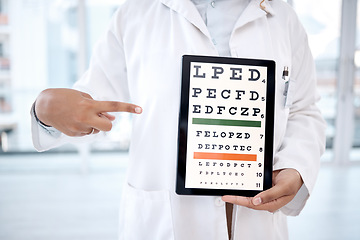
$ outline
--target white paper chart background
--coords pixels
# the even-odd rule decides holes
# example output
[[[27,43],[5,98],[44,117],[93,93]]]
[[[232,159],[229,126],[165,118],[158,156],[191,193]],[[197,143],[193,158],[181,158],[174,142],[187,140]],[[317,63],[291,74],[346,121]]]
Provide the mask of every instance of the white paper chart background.
[[[267,68],[260,66],[243,66],[228,64],[222,64],[191,62],[190,79],[189,105],[188,128],[186,177],[185,188],[225,189],[252,190],[263,190],[265,131],[265,120]],[[230,78],[233,74],[231,68],[242,68],[242,80],[231,80]],[[260,74],[260,79],[256,81],[249,81],[251,74],[250,69],[256,69]],[[212,79],[214,72],[213,67],[222,67],[225,72],[217,75],[219,79]],[[250,101],[251,95],[250,91],[256,91],[259,98],[255,101]],[[242,125],[242,120],[251,125],[261,125],[256,127],[236,126],[231,125]],[[249,108],[247,116],[241,116],[241,108]],[[237,113],[233,115],[229,112],[230,107],[237,107]],[[211,90],[211,97],[216,94],[216,98],[209,98],[209,89],[217,89],[216,93]],[[224,106],[223,114],[218,114],[218,106]],[[202,92],[193,97],[195,92],[194,88],[200,88]],[[241,100],[237,99],[238,95],[237,90],[246,92],[241,94]],[[195,78],[196,74],[201,75],[205,73],[205,78]],[[216,123],[213,125],[213,119],[221,119],[220,124]],[[254,114],[254,108],[260,109],[260,113]],[[224,92],[225,100],[221,95],[222,90],[232,90]],[[210,105],[213,109],[212,113],[205,113],[212,108],[206,107]],[[240,152],[240,146],[244,146],[246,150]],[[230,132],[234,133],[233,137],[229,138]],[[237,138],[240,132],[243,138]],[[231,113],[235,113],[235,108],[232,108]],[[250,136],[248,139],[244,139],[245,135]],[[194,105],[201,105],[195,109]],[[238,77],[239,71],[235,71]]]

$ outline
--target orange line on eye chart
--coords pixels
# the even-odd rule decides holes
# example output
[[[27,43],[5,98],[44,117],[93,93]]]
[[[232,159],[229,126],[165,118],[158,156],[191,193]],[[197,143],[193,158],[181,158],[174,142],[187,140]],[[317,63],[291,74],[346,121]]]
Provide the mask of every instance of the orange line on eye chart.
[[[257,159],[257,155],[253,154],[237,154],[221,153],[195,152],[194,153],[194,159],[199,159],[218,160],[227,160],[246,161],[256,161]]]

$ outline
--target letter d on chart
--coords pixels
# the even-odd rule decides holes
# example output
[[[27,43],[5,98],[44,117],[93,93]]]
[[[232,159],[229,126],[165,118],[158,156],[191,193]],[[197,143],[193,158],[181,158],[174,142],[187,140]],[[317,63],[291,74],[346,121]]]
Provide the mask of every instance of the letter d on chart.
[[[247,80],[252,81],[256,81],[260,79],[260,72],[256,69],[249,69],[251,77],[250,75],[250,78]]]

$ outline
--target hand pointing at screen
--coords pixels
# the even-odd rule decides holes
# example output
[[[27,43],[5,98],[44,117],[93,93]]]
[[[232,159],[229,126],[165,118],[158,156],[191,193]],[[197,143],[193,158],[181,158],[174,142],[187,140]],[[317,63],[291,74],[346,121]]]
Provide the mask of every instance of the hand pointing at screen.
[[[69,136],[82,136],[103,131],[110,131],[112,128],[112,122],[116,118],[107,112],[126,112],[138,114],[142,114],[142,108],[133,104],[114,101],[98,101],[93,99],[89,94],[71,89],[57,88],[59,89],[45,89],[38,97],[35,104],[35,111],[38,118],[42,123],[48,126],[51,126]]]

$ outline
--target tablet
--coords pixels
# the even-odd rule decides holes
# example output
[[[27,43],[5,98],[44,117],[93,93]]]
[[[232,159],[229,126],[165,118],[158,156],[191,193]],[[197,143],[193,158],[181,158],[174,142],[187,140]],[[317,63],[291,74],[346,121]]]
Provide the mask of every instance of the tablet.
[[[179,119],[178,146],[178,162],[176,186],[176,193],[182,195],[213,195],[218,196],[227,195],[254,196],[258,193],[270,188],[272,183],[273,147],[274,123],[275,75],[275,62],[270,60],[185,55],[183,56],[181,98]]]

